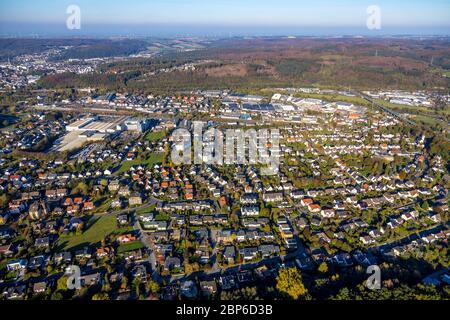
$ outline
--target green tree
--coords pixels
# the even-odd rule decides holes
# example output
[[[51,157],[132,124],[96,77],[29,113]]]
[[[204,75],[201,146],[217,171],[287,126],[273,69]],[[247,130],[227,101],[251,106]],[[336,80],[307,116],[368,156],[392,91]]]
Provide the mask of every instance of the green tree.
[[[63,300],[63,295],[59,292],[54,292],[51,296],[51,300]]]

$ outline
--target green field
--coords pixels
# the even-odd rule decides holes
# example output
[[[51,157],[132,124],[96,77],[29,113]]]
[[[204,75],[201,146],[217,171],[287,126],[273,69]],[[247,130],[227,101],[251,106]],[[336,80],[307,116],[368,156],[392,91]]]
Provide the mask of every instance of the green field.
[[[125,244],[121,244],[117,249],[117,252],[118,254],[130,251],[132,251],[143,248],[144,246],[144,244],[140,241],[136,241],[134,242],[129,243]]]
[[[86,231],[80,235],[62,235],[58,241],[58,244],[67,250],[73,248],[78,247],[82,247],[86,245],[94,245],[101,242],[102,239],[107,235],[115,231],[116,229],[116,215],[104,215],[100,217],[96,216],[91,217],[88,222]]]
[[[144,139],[148,141],[153,142],[159,141],[166,137],[166,132],[164,131],[160,131],[156,132],[150,132],[146,134]]]
[[[152,166],[156,164],[160,164],[164,162],[164,154],[162,153],[154,153],[147,159],[138,159],[130,161],[124,161],[119,169],[115,174],[118,175],[122,174],[128,171],[133,166]]]
[[[135,213],[137,214],[135,215],[143,215],[147,213],[150,213],[154,211],[156,207],[156,205],[153,205],[147,208],[141,209],[137,209]]]
[[[348,96],[336,94],[326,94],[306,93],[297,93],[293,96],[300,98],[311,98],[318,99],[330,102],[344,102],[351,103],[357,105],[366,106],[370,105],[368,101],[367,101],[363,98],[356,96]]]

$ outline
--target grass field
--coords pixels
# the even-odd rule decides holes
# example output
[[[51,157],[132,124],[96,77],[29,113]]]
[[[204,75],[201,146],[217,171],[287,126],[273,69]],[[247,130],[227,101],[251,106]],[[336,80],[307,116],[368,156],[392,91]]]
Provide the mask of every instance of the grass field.
[[[136,210],[136,215],[142,215],[148,213],[150,213],[154,211],[156,207],[156,205],[153,205],[147,208],[141,209]]]
[[[440,121],[432,117],[431,117],[424,115],[414,115],[413,118],[413,120],[419,121],[424,123],[425,124],[430,126],[434,126],[440,123],[442,123],[442,121]]]
[[[58,244],[65,249],[80,248],[86,245],[94,245],[101,242],[102,239],[107,235],[115,231],[116,229],[116,215],[104,215],[100,217],[94,216],[89,219],[86,231],[80,235],[75,235],[61,236],[59,240],[58,239]]]
[[[336,94],[327,94],[305,93],[295,93],[294,97],[305,98],[309,98],[320,99],[325,101],[334,102],[345,102],[352,103],[356,105],[359,105],[366,106],[370,104],[364,99],[360,97],[348,96]]]
[[[136,241],[134,242],[133,242],[125,244],[121,244],[117,249],[117,253],[122,253],[130,251],[132,251],[143,248],[144,246],[144,244],[140,241]]]
[[[156,132],[150,132],[146,134],[144,139],[148,141],[153,142],[159,141],[166,137],[166,132],[164,131],[160,131]]]
[[[164,154],[162,153],[154,153],[147,159],[137,159],[130,161],[124,161],[119,169],[116,173],[116,175],[119,175],[124,173],[128,171],[133,166],[152,166],[156,164],[160,164],[163,163],[164,159]]]

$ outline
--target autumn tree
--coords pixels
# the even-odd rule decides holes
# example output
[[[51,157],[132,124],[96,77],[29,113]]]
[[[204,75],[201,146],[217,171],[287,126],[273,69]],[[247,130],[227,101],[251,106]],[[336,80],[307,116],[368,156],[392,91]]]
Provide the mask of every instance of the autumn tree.
[[[327,273],[328,271],[328,266],[326,262],[323,262],[319,265],[318,270],[321,273]]]
[[[276,287],[279,292],[292,298],[296,300],[303,296],[307,295],[307,290],[303,283],[301,274],[298,269],[294,268],[290,268],[286,269],[281,269],[278,276],[276,280],[277,282]]]

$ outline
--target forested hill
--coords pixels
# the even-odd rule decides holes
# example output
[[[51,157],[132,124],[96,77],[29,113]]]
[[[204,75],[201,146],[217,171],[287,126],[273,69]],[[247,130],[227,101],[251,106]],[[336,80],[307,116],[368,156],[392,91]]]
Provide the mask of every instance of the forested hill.
[[[128,55],[136,53],[145,49],[148,46],[146,41],[131,39],[116,40],[104,39],[0,39],[0,61],[4,61],[25,54],[37,54],[56,47],[71,47],[58,56],[54,58],[63,60],[68,59],[82,59]]]

